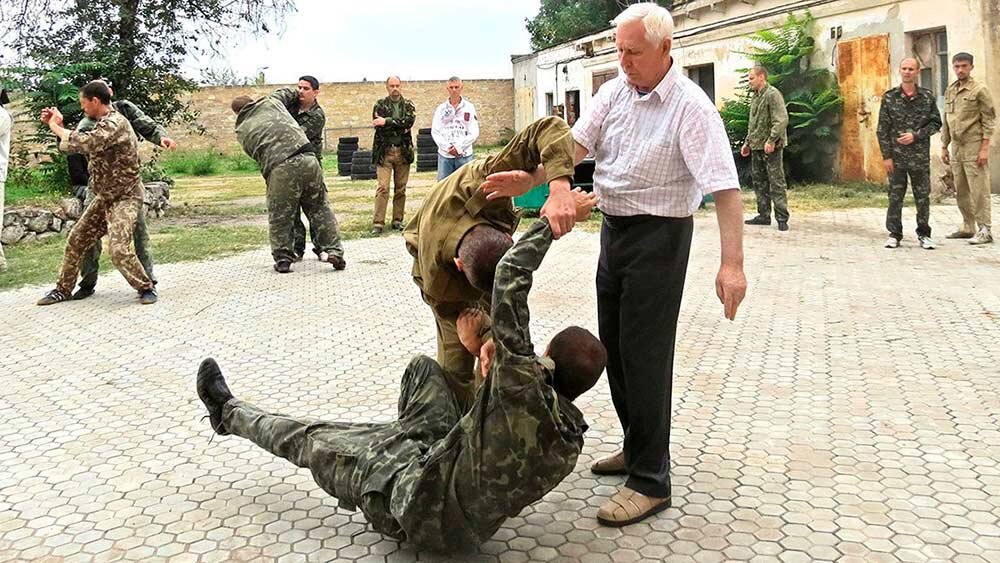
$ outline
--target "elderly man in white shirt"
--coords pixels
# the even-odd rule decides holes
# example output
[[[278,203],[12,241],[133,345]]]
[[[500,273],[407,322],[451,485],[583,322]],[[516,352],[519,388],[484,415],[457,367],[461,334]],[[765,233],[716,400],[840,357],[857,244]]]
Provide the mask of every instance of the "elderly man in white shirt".
[[[603,525],[620,526],[636,522],[670,507],[669,442],[674,343],[693,230],[692,216],[705,194],[714,195],[721,242],[721,265],[714,284],[726,318],[733,320],[748,287],[743,270],[742,207],[738,178],[725,129],[717,110],[699,88],[683,75],[670,56],[674,24],[668,10],[650,2],[631,5],[614,20],[619,61],[625,75],[604,84],[574,128],[578,162],[591,152],[595,157],[594,189],[604,216],[597,276],[598,320],[601,339],[608,351],[608,375],[613,402],[625,433],[622,451],[593,463],[592,472],[627,476],[626,484],[600,507],[597,518]],[[506,172],[488,177],[482,188],[493,197],[520,195],[542,176],[536,173]]]
[[[462,96],[463,85],[460,77],[452,76],[447,83],[449,98],[437,107],[432,121],[432,136],[438,147],[438,181],[444,179],[459,168],[473,159],[473,144],[478,138],[480,131],[475,106],[468,100]]]
[[[1,224],[4,212],[5,184],[8,170],[9,156],[9,151],[13,121],[12,116],[3,106],[9,102],[8,96],[6,90],[0,88],[0,222]],[[0,271],[6,270],[7,264],[1,242],[0,245]]]

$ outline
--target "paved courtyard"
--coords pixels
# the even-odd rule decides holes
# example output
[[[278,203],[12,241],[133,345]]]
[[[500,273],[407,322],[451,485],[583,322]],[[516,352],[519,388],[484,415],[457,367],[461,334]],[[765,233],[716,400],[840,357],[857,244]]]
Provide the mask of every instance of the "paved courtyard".
[[[907,239],[900,250],[883,250],[882,210],[830,212],[793,218],[791,233],[748,228],[745,251],[750,291],[736,322],[725,321],[713,287],[719,248],[714,216],[699,217],[677,347],[671,454],[674,507],[648,521],[617,530],[597,526],[594,513],[622,479],[593,476],[587,469],[593,459],[614,451],[622,439],[605,380],[578,401],[591,426],[576,472],[542,500],[512,519],[478,553],[458,558],[464,561],[902,561],[997,562],[1000,553],[1000,245],[976,248],[942,238],[959,219],[953,207],[935,207],[931,218],[942,245],[933,252],[914,247],[911,209],[906,210]],[[117,273],[104,275],[93,299],[43,308],[32,305],[44,290],[38,286],[0,294],[0,561],[406,561],[443,559],[371,533],[359,513],[341,511],[312,481],[308,473],[235,437],[212,437],[193,387],[197,364],[207,355],[219,360],[236,394],[273,411],[350,421],[389,420],[395,413],[398,381],[410,356],[435,350],[432,318],[408,276],[409,261],[398,235],[347,243],[348,270],[337,273],[313,260],[297,265],[294,275],[274,275],[265,249],[213,261],[159,266],[161,303],[143,308]],[[593,282],[598,235],[577,232],[556,243],[537,279],[531,303],[536,346],[570,322],[597,330]]]

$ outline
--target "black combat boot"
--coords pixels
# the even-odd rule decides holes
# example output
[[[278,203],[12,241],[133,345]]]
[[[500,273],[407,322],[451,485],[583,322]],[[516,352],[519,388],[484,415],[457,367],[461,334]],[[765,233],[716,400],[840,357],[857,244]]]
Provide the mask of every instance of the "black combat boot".
[[[207,408],[211,425],[214,431],[221,435],[227,435],[230,433],[225,428],[223,422],[223,406],[234,397],[227,385],[218,365],[213,358],[206,358],[201,364],[198,371],[196,384],[199,397]]]
[[[287,273],[291,272],[291,262],[287,260],[279,260],[273,266],[275,271],[279,273]]]
[[[770,217],[766,217],[759,215],[744,221],[745,225],[770,225],[771,221]]]

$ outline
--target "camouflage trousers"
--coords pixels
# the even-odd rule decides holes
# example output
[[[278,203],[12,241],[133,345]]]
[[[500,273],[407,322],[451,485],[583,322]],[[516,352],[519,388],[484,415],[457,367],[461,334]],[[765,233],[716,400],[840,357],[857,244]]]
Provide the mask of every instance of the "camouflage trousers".
[[[155,285],[157,281],[153,271],[153,261],[150,249],[150,240],[145,219],[145,205],[140,205],[133,234],[133,241],[136,255],[147,275]],[[99,239],[91,248],[84,253],[80,269],[80,276],[79,287],[92,289],[96,286],[99,274],[99,262],[102,252],[102,245]],[[94,198],[93,192],[87,188],[84,204],[85,208],[90,205]]]
[[[319,251],[342,257],[344,253],[337,221],[329,206],[321,169],[318,161],[313,154],[301,154],[293,156],[273,169],[267,179],[267,203],[269,218],[269,233],[271,252],[275,261],[291,261],[295,260],[294,241],[294,224],[301,208],[304,212],[314,232],[314,245]]]
[[[922,236],[931,237],[931,229],[929,225],[930,201],[930,169],[906,169],[897,167],[889,180],[889,201],[886,219],[886,228],[892,237],[901,240],[903,236],[902,215],[903,202],[907,189],[907,180],[908,176],[915,203],[917,212],[917,226],[916,233],[918,237]]]
[[[775,219],[780,222],[787,222],[789,218],[787,203],[787,189],[783,165],[783,148],[776,148],[774,152],[769,155],[763,150],[751,150],[751,168],[752,180],[756,196],[758,215],[762,217],[770,218],[773,203]]]
[[[989,173],[988,168],[978,166],[976,159],[981,142],[977,141],[972,143],[956,144],[952,148],[951,170],[954,176],[957,203],[963,219],[963,230],[972,233],[979,228],[991,229],[991,206]]]
[[[133,288],[140,292],[153,288],[153,282],[147,275],[136,256],[133,246],[133,237],[137,217],[143,204],[141,198],[128,197],[112,200],[98,194],[85,210],[71,231],[68,239],[61,270],[56,289],[66,295],[71,294],[77,280],[83,255],[106,234],[109,238],[110,250],[113,263]]]
[[[315,481],[325,492],[338,499],[341,506],[351,510],[359,507],[375,530],[401,540],[406,536],[389,508],[391,487],[397,473],[410,465],[435,442],[444,438],[461,419],[460,409],[445,381],[440,366],[427,356],[417,356],[411,361],[402,378],[397,421],[383,424],[329,422],[269,413],[238,399],[231,399],[223,408],[223,424],[230,433],[249,440],[260,447],[301,467],[309,469]],[[412,447],[394,450],[392,446],[405,442]]]

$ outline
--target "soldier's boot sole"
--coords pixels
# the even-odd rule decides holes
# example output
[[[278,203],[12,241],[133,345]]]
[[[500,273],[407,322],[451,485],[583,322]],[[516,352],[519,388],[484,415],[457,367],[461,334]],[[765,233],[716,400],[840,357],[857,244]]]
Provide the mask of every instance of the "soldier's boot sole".
[[[209,412],[209,420],[214,431],[221,435],[228,435],[222,419],[224,405],[234,397],[227,385],[219,367],[213,358],[206,358],[199,366],[196,383],[197,392],[199,397]]]

